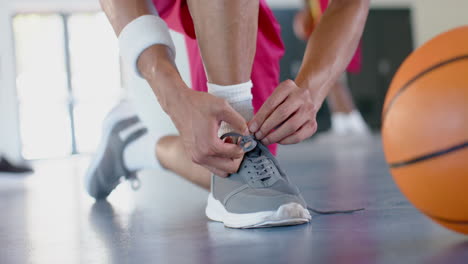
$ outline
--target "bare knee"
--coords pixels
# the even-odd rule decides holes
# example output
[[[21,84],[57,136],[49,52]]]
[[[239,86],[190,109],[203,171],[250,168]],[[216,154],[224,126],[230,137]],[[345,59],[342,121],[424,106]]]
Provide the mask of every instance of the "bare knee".
[[[175,148],[177,148],[178,141],[180,136],[170,135],[169,136],[165,136],[163,137],[157,142],[155,152],[157,158],[161,164],[164,168],[169,169],[170,167],[171,161],[174,157]]]

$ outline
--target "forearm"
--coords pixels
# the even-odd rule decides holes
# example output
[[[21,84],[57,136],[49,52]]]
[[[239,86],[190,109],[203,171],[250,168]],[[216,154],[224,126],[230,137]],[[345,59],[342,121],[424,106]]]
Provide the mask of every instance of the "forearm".
[[[157,15],[157,11],[155,9],[151,1],[145,0],[137,0],[133,1],[123,0],[99,0],[102,8],[110,22],[117,36],[118,36],[125,26],[133,20],[143,15]]]
[[[144,50],[140,55],[137,61],[137,67],[142,76],[146,79],[155,93],[158,100],[165,111],[169,112],[170,105],[181,97],[180,94],[184,91],[188,89],[181,78],[178,72],[172,57],[170,48],[166,45],[156,44]],[[119,36],[125,26],[137,18],[144,15],[159,15],[151,1],[143,0],[132,1],[124,0],[100,0],[101,5],[109,20],[117,36]]]
[[[256,49],[256,45],[258,22],[259,1],[251,0],[192,0],[188,1],[190,10],[194,23],[198,42],[206,71],[208,82],[220,85],[228,85],[242,83],[250,80],[253,62]]]
[[[335,0],[331,2],[329,7],[321,19],[314,32],[309,39],[301,68],[295,80],[299,87],[310,89],[312,95],[317,108],[321,105],[326,97],[331,86],[339,77],[345,69],[352,57],[361,37],[368,11],[369,5],[369,0],[361,0],[357,1],[345,0]]]

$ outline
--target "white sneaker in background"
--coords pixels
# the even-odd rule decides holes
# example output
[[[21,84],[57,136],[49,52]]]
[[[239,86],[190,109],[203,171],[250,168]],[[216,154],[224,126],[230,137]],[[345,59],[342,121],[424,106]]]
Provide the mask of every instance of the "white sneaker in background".
[[[333,113],[331,117],[331,130],[332,134],[339,135],[364,136],[371,135],[370,130],[368,127],[359,111],[355,110],[349,113]]]

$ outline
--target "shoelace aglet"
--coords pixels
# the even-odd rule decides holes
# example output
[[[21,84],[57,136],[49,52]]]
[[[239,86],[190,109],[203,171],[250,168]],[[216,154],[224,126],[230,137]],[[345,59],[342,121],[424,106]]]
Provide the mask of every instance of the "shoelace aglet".
[[[238,143],[242,148],[244,152],[248,152],[252,150],[256,147],[257,143],[253,135],[249,135],[245,136],[237,133],[235,132],[229,132],[227,133],[226,133],[221,136],[221,139],[224,139],[228,137],[233,137],[238,139],[239,140]]]

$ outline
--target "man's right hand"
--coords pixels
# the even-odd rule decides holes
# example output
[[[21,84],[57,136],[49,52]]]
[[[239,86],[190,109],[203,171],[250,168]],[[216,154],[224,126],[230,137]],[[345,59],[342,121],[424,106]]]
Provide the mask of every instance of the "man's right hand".
[[[214,96],[210,94],[186,89],[180,98],[180,102],[176,105],[172,106],[168,113],[178,129],[187,152],[191,157],[193,162],[206,168],[218,176],[225,177],[229,174],[237,171],[243,156],[243,151],[241,147],[235,144],[225,142],[218,137],[218,130],[222,121],[229,123],[236,131],[244,135],[248,135],[248,130],[246,120],[229,105],[226,100]]]
[[[222,120],[229,123],[236,132],[245,135],[249,133],[246,120],[230,106],[226,100],[214,96],[208,93],[195,91],[187,87],[176,68],[174,63],[169,55],[169,49],[162,45],[154,45],[143,52],[138,61],[138,67],[143,75],[150,85],[163,109],[171,118],[178,130],[186,150],[191,157],[193,162],[206,168],[218,176],[225,177],[237,171],[243,156],[242,148],[238,145],[225,142],[218,137],[218,131]]]

